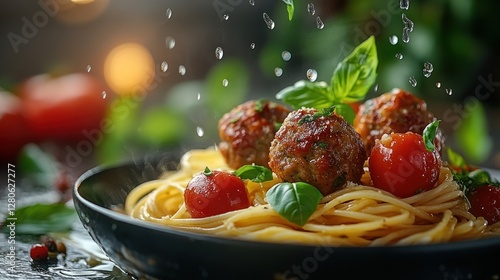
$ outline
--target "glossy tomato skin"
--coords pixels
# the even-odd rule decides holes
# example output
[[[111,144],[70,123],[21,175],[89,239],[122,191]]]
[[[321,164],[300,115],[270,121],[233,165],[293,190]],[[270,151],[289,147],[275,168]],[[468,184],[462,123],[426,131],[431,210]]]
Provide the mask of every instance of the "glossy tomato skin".
[[[490,186],[492,185],[487,185],[478,188],[470,193],[468,197],[471,207],[469,210],[474,216],[479,217],[483,217],[487,220],[489,224],[492,224],[500,221],[500,187]]]
[[[88,74],[80,73],[75,73],[53,78],[48,75],[42,75],[34,76],[25,81],[20,88],[19,93],[23,103],[23,112],[26,117],[29,127],[37,141],[52,140],[58,140],[69,141],[83,139],[86,131],[98,128],[105,114],[107,106],[107,100],[102,98],[103,87],[94,77]]]
[[[235,210],[246,208],[250,206],[247,190],[243,181],[238,177],[230,173],[221,171],[212,171],[209,173],[202,173],[194,177],[188,184],[184,193],[185,204],[188,211],[193,218],[202,218],[224,213]]]
[[[387,191],[399,197],[403,198],[408,197],[423,191],[431,189],[435,186],[439,178],[441,163],[441,159],[437,150],[431,152],[426,149],[421,135],[411,132],[405,133],[393,133],[377,141],[370,155],[369,162],[369,169],[372,181],[374,186]]]
[[[7,162],[14,162],[23,146],[31,140],[31,135],[28,128],[27,122],[22,112],[22,104],[20,99],[16,96],[10,93],[0,91],[0,130],[1,134],[0,139],[0,160]]]

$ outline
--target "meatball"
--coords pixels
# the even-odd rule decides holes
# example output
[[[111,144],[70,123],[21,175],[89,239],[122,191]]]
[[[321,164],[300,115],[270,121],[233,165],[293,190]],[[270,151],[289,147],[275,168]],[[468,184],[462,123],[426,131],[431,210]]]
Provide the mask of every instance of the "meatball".
[[[364,171],[363,166],[367,158],[361,138],[351,125],[340,116],[330,111],[320,111],[313,109],[303,108],[290,113],[284,121],[281,127],[277,132],[271,145],[269,157],[269,165],[272,170],[281,180],[289,182],[303,182],[314,185],[324,196],[342,187],[349,181],[358,183]]]
[[[229,167],[236,169],[246,164],[254,164],[268,167],[269,155],[269,149],[272,141],[277,130],[290,111],[288,108],[271,101],[256,100],[250,100],[234,108],[220,119],[218,125],[219,136],[221,140],[218,146]]]
[[[427,109],[427,105],[425,101],[406,91],[399,89],[393,89],[391,92],[385,93],[375,98],[368,100],[361,105],[354,121],[354,128],[361,136],[364,142],[366,152],[369,156],[376,140],[381,138],[383,134],[398,133],[403,133],[410,131],[422,135],[424,128],[436,119]],[[438,129],[435,140],[436,149],[439,151],[444,147],[444,137],[442,131]]]

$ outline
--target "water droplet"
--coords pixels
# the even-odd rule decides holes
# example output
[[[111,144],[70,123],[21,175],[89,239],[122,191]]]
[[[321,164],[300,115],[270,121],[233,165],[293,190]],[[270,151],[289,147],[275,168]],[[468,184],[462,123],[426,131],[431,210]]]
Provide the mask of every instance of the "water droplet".
[[[389,41],[391,45],[396,45],[398,42],[398,37],[395,35],[393,35],[389,37]]]
[[[289,61],[291,58],[291,53],[287,51],[283,51],[281,55],[282,59],[285,61]]]
[[[263,18],[268,28],[272,30],[275,26],[275,22],[271,19],[267,13],[263,13]]]
[[[174,38],[169,36],[167,36],[165,40],[165,46],[166,44],[167,48],[172,49],[174,48],[176,43]]]
[[[429,78],[431,75],[433,71],[433,65],[429,62],[425,62],[424,65],[423,71],[423,75],[427,78]]]
[[[255,4],[255,1],[253,0],[249,0],[249,4],[252,6],[256,5]]]
[[[417,85],[417,81],[414,76],[412,76],[409,78],[409,82],[412,87],[416,87]]]
[[[223,17],[223,19],[227,21],[229,19],[229,15],[228,14],[224,14]]]
[[[400,53],[396,53],[395,57],[400,60],[403,59],[403,55]]]
[[[441,88],[441,83],[439,82],[437,82],[436,85],[437,88]]]
[[[379,86],[377,83],[374,87],[374,91],[377,92],[378,92],[378,88]]]
[[[400,8],[404,10],[408,10],[409,9],[410,1],[411,0],[400,0]]]
[[[220,60],[221,58],[222,60],[223,54],[223,49],[221,47],[217,47],[215,50],[215,54],[216,58]]]
[[[278,77],[282,76],[283,72],[283,69],[279,67],[276,67],[274,70],[275,76]]]
[[[251,49],[255,49],[255,45],[256,47],[255,43],[251,43],[250,46]]]
[[[91,65],[87,65],[86,68],[86,70],[89,74],[92,68]]]
[[[226,87],[228,86],[228,80],[227,79],[223,79],[222,84],[225,88]]]
[[[318,16],[316,19],[316,24],[318,29],[322,29],[324,28],[324,24],[320,17]]]
[[[172,10],[169,8],[167,8],[166,11],[166,18],[169,19],[171,18],[172,14]]]
[[[312,15],[315,15],[316,11],[315,12],[315,7],[313,3],[309,3],[307,4],[307,8],[308,12]]]
[[[308,69],[306,73],[307,79],[312,82],[316,81],[317,77],[317,71],[313,69]]]
[[[102,91],[102,93],[101,94],[103,99],[105,99],[107,95],[106,91]]]
[[[447,88],[446,90],[445,88],[445,92],[449,95],[452,95],[453,92],[451,88]]]
[[[402,20],[404,25],[402,35],[402,40],[404,43],[408,43],[410,39],[409,33],[413,31],[414,27],[414,24],[403,12],[402,16]]]
[[[197,135],[200,137],[202,137],[204,135],[204,131],[201,127],[197,127],[196,130]]]
[[[165,61],[162,62],[160,67],[162,72],[167,72],[168,68],[168,63]]]
[[[184,76],[186,74],[186,70],[185,66],[181,65],[179,67],[179,74],[180,74]]]
[[[201,98],[201,93],[198,92],[197,95],[197,100],[200,100]]]

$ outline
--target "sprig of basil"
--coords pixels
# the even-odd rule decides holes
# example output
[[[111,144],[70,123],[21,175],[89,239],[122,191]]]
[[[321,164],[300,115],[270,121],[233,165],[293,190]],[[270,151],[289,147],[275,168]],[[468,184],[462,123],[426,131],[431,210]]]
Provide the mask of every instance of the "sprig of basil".
[[[272,171],[269,169],[265,167],[257,165],[244,165],[233,172],[233,174],[242,179],[248,179],[254,182],[259,183],[265,182],[273,179]]]
[[[284,218],[291,222],[300,226],[303,226],[314,212],[323,196],[322,195],[317,188],[309,184],[301,182],[292,183],[284,182],[275,185],[269,189],[266,195],[266,199],[270,206]]]
[[[371,86],[374,84],[377,76],[376,70],[378,66],[378,62],[377,51],[374,36],[370,37],[354,49],[355,50],[336,66],[329,84],[323,81],[312,82],[301,80],[295,83],[293,86],[287,87],[277,93],[276,98],[288,104],[292,107],[296,109],[303,107],[320,109],[335,106],[342,104],[363,100]],[[354,111],[342,106],[336,109],[336,113],[341,114],[348,122],[352,124]]]
[[[423,131],[423,138],[424,144],[427,150],[431,152],[435,151],[435,146],[434,141],[439,124],[440,120],[436,120],[426,126]]]

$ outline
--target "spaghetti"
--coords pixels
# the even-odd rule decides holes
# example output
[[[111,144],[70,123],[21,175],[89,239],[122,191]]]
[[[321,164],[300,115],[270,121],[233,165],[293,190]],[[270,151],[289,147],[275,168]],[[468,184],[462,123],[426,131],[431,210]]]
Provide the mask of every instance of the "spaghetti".
[[[483,217],[474,217],[468,210],[467,201],[448,168],[442,166],[437,188],[402,199],[382,190],[372,187],[368,170],[362,177],[363,185],[350,183],[343,189],[330,194],[323,198],[316,210],[304,226],[299,226],[286,220],[270,207],[265,200],[267,190],[280,181],[276,178],[262,183],[255,183],[247,180],[246,185],[252,205],[248,208],[204,218],[191,218],[185,207],[183,193],[186,186],[190,180],[207,166],[214,170],[231,170],[218,150],[210,149],[191,150],[182,156],[179,170],[165,173],[161,178],[143,183],[131,191],[126,199],[125,210],[131,217],[183,230],[220,236],[235,237],[257,241],[272,242],[286,242],[338,246],[367,246],[424,244],[480,238],[492,235],[500,235],[500,223],[489,225]]]

